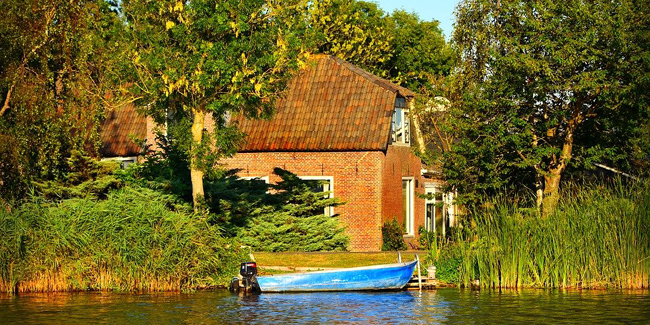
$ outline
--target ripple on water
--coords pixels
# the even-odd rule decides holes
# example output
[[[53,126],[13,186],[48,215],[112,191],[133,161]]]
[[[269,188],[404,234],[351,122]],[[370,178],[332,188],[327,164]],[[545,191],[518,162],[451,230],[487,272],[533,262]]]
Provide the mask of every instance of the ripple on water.
[[[174,324],[178,323],[217,324],[313,324],[317,323],[340,324],[344,323],[359,324],[523,324],[552,323],[556,324],[597,323],[620,324],[650,324],[650,293],[646,291],[617,291],[483,290],[479,291],[450,289],[442,289],[437,291],[363,292],[268,294],[249,296],[233,295],[225,291],[206,291],[187,294],[178,293],[146,294],[88,293],[30,294],[15,296],[0,296],[0,318],[2,324],[18,323],[22,325],[37,324],[88,324],[92,323],[119,324]]]

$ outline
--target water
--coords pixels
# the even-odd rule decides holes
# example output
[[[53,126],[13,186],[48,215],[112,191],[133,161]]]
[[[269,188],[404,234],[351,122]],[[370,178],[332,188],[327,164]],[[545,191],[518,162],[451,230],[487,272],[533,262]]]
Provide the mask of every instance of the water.
[[[558,291],[536,290],[504,291],[442,289],[435,291],[374,292],[275,294],[265,294],[247,297],[232,295],[226,291],[208,291],[185,294],[177,293],[150,294],[85,293],[29,294],[17,296],[0,296],[0,324],[93,324],[97,323],[114,324],[271,324],[313,324],[317,323],[338,324],[348,323],[361,324],[571,324],[650,324],[650,293],[641,291]]]

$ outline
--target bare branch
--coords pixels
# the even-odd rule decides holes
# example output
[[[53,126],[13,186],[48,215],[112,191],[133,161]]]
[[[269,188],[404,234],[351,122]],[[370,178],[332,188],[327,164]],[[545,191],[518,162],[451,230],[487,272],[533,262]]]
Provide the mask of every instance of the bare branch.
[[[3,105],[2,108],[1,110],[0,108],[0,116],[2,116],[9,107],[9,104],[10,100],[15,84],[15,82],[13,83],[9,89]]]

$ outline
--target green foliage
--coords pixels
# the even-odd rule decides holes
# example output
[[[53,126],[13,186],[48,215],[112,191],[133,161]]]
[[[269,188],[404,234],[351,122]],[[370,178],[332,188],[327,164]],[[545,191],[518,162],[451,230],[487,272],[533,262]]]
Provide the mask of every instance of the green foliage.
[[[648,287],[650,271],[650,208],[650,186],[647,182],[624,185],[617,182],[609,185],[590,184],[582,186],[569,186],[564,190],[563,197],[554,213],[543,219],[530,213],[517,204],[503,197],[484,202],[481,208],[472,212],[456,242],[461,260],[459,278],[459,284],[469,285],[473,279],[479,279],[483,286],[494,287],[602,287],[635,288]]]
[[[438,87],[432,79],[448,76],[455,64],[456,55],[445,39],[439,26],[439,21],[422,21],[416,13],[411,13],[401,10],[396,10],[390,16],[393,26],[392,30],[393,36],[390,46],[393,54],[384,66],[389,71],[388,76],[393,81],[419,93],[422,98],[424,93],[423,89],[430,90]]]
[[[435,232],[426,230],[427,229],[423,226],[419,226],[418,230],[420,247],[425,250],[430,250],[436,248],[437,248],[437,243],[438,241]]]
[[[120,5],[129,23],[129,29],[134,45],[132,51],[133,70],[137,72],[132,91],[141,97],[139,103],[160,123],[166,120],[171,111],[177,120],[185,118],[188,122],[186,134],[175,139],[184,142],[183,146],[189,157],[195,207],[203,196],[203,172],[208,172],[216,159],[232,154],[241,137],[235,128],[227,127],[227,114],[240,113],[249,117],[268,116],[272,110],[275,99],[279,97],[292,75],[304,62],[301,36],[298,31],[305,30],[296,26],[305,23],[302,14],[304,10],[301,1],[231,0],[224,1],[198,0],[187,2],[174,0],[154,1],[125,1]],[[204,119],[207,113],[213,113],[215,133],[210,135],[204,129]]]
[[[444,39],[438,21],[421,21],[417,14],[398,10],[389,15],[380,9],[376,3],[356,0],[315,0],[310,8],[309,15],[309,33],[314,42],[316,52],[334,55],[370,71],[375,74],[415,90],[421,87],[433,87],[428,78],[435,75],[442,76],[448,75],[451,70],[455,55]]]
[[[220,224],[224,229],[225,234],[234,237],[248,227],[252,220],[266,214],[282,209],[283,203],[275,198],[273,194],[269,193],[269,186],[264,180],[258,179],[243,179],[236,176],[237,170],[232,170],[227,172],[224,176],[206,182],[206,204],[212,214],[211,221]]]
[[[463,194],[497,193],[509,190],[522,193],[544,189],[547,196],[557,192],[557,182],[567,168],[579,172],[593,167],[593,163],[599,162],[633,172],[631,163],[638,153],[633,144],[643,130],[642,122],[650,115],[647,92],[650,61],[648,35],[648,8],[645,2],[628,1],[572,1],[466,0],[458,6],[454,43],[461,57],[452,85],[459,100],[451,102],[451,113],[455,116],[449,129],[456,130],[457,138],[446,158],[445,173],[449,183]]]
[[[275,98],[299,64],[300,46],[299,36],[287,27],[299,23],[300,6],[293,2],[276,3],[261,0],[225,1],[197,0],[190,3],[173,0],[159,1],[122,1],[122,9],[128,20],[135,44],[132,53],[136,70],[142,75],[137,88],[146,98],[147,103],[155,103],[150,108],[151,114],[160,118],[167,108],[186,112],[199,108],[214,112],[217,117],[228,111],[242,111],[251,115],[271,109]]]
[[[222,237],[218,227],[208,223],[205,216],[193,214],[189,205],[180,202],[173,196],[138,187],[126,187],[119,190],[110,192],[105,200],[86,198],[65,199],[57,203],[45,201],[37,197],[10,212],[0,210],[0,291],[9,292],[81,290],[103,290],[150,291],[191,289],[225,284],[232,275],[237,273],[238,263],[246,258],[246,252],[239,249],[235,243]]]
[[[209,174],[205,184],[205,206],[209,212],[208,223],[220,226],[226,237],[240,237],[242,242],[260,251],[320,251],[345,250],[349,240],[337,216],[325,216],[323,213],[327,207],[334,207],[342,204],[335,198],[328,198],[326,193],[313,190],[322,186],[322,182],[299,179],[295,174],[279,169],[273,170],[282,180],[278,184],[269,185],[262,180],[245,180],[236,176],[237,170],[224,171],[214,167],[213,173]],[[143,164],[133,166],[119,175],[127,184],[135,184],[171,194],[191,203],[192,199],[189,184],[189,164],[187,156],[175,147],[174,140],[167,141],[160,137],[163,150],[149,156]]]
[[[441,236],[427,230],[423,227],[421,225],[418,231],[420,235],[420,246],[425,249],[427,253],[424,263],[426,265],[434,265],[436,268],[436,278],[444,283],[459,283],[459,278],[461,261],[460,248],[459,244],[450,240],[440,238]]]
[[[403,227],[398,223],[396,219],[392,219],[392,220],[385,222],[382,228],[382,251],[402,250],[406,250],[407,248],[406,244],[403,237]]]
[[[341,224],[337,216],[329,216],[323,213],[326,208],[340,205],[338,199],[327,197],[328,192],[315,191],[314,189],[322,186],[322,182],[303,180],[289,172],[276,168],[273,172],[281,177],[281,181],[271,187],[273,194],[267,200],[268,205],[258,205],[254,212],[253,217],[247,220],[247,224],[240,228],[238,236],[242,242],[260,251],[339,251],[346,250],[349,239],[345,233],[345,229]]]
[[[438,259],[437,263],[435,263],[436,269],[436,278],[441,281],[445,283],[460,283],[460,271],[462,259],[460,253],[461,252],[458,245],[448,245],[442,252]]]
[[[60,1],[44,0],[28,0],[24,1],[1,1],[0,6],[0,47],[3,53],[0,58],[0,150],[3,154],[2,171],[11,171],[12,175],[0,182],[1,194],[19,198],[25,193],[22,189],[33,179],[54,180],[67,170],[66,160],[74,150],[95,154],[99,142],[98,125],[108,101],[104,96],[105,90],[114,88],[109,76],[119,58],[115,53],[117,31],[123,27],[107,1],[76,1],[63,5]]]
[[[353,0],[316,0],[310,9],[309,16],[311,37],[315,40],[315,47],[318,52],[334,55],[342,59],[370,70],[375,73],[384,77],[388,76],[388,70],[380,68],[392,57],[394,51],[391,47],[391,43],[394,37],[392,33],[392,22],[387,14],[379,8],[376,3]]]
[[[38,194],[48,199],[60,199],[76,197],[82,198],[86,197],[91,198],[104,198],[110,190],[116,189],[122,186],[122,181],[113,173],[120,168],[118,161],[100,161],[84,155],[78,151],[71,151],[71,157],[67,159],[69,172],[62,176],[62,180],[54,181],[34,182]]]

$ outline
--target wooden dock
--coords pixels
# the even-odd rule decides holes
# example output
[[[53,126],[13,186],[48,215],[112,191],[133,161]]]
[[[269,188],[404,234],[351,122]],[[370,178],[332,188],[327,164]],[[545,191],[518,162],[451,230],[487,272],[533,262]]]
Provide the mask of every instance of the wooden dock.
[[[435,279],[430,279],[427,277],[422,277],[422,289],[425,290],[430,290],[438,288],[448,287],[453,286],[443,282],[441,282]],[[418,290],[419,288],[418,278],[419,277],[415,276],[407,283],[406,288],[408,290]]]

